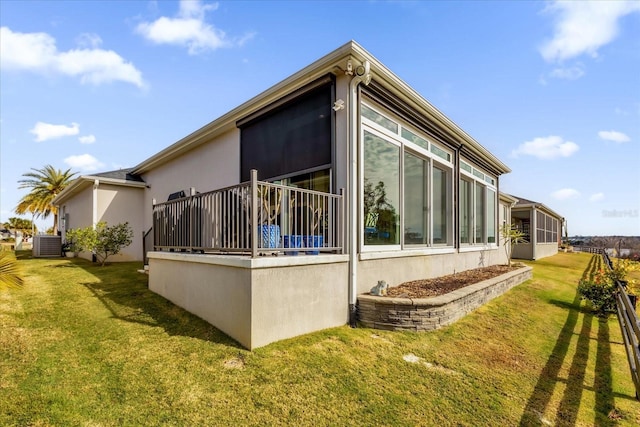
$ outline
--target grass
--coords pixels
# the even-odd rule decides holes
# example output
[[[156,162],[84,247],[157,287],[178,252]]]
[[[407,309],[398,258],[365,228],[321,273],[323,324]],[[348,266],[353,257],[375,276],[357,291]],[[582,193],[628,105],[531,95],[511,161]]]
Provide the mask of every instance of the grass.
[[[0,293],[0,426],[127,425],[373,425],[402,426],[495,425],[516,426],[561,425],[574,426],[609,425],[634,426],[640,424],[640,404],[636,401],[618,326],[614,317],[605,322],[593,316],[576,295],[576,284],[590,262],[589,254],[560,254],[533,263],[534,278],[487,304],[455,324],[431,333],[405,333],[339,327],[283,341],[249,352],[211,326],[147,290],[147,276],[137,273],[138,263],[115,264],[102,268],[81,259],[32,259],[24,252],[18,255],[25,277],[25,287]]]

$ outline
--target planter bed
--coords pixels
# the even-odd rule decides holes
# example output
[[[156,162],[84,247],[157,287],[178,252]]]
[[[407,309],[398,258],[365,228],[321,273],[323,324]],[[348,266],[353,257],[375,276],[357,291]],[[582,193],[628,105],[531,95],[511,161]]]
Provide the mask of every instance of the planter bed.
[[[443,295],[427,298],[408,298],[377,296],[363,294],[358,296],[358,319],[363,326],[377,329],[392,330],[429,331],[452,323],[479,307],[532,277],[532,267],[524,267],[505,274],[467,286]]]

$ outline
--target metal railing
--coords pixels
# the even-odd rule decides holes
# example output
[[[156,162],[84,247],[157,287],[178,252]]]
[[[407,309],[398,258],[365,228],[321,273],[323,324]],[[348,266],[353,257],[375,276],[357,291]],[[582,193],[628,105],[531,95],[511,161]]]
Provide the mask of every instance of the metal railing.
[[[251,181],[233,186],[205,193],[197,194],[153,205],[153,233],[155,250],[163,250],[208,253],[247,253],[253,256],[283,253],[294,256],[299,253],[316,254],[320,252],[343,253],[343,196],[264,182],[257,180],[257,172],[252,170]]]
[[[617,317],[619,322],[629,364],[632,378],[636,391],[636,399],[640,400],[640,320],[637,315],[635,307],[627,293],[626,286],[621,281],[617,280],[616,283],[617,291],[615,296],[616,300]],[[611,270],[613,269],[613,264],[606,251],[602,250],[601,253],[607,267]]]
[[[149,261],[148,260],[148,255],[147,255],[150,250],[153,250],[153,228],[150,228],[149,230],[145,232],[143,230],[142,234],[143,256],[143,261],[144,265],[148,265]]]

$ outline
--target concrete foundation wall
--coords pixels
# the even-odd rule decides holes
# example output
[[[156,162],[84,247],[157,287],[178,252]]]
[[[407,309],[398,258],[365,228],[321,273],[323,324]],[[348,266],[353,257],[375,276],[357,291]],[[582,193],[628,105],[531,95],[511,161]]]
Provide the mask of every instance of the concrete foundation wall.
[[[439,254],[417,254],[412,256],[408,254],[396,253],[380,253],[376,254],[368,253],[361,254],[358,266],[358,281],[357,290],[358,294],[369,292],[372,287],[376,285],[379,280],[384,280],[391,286],[396,286],[404,282],[447,275],[466,270],[500,264],[505,264],[504,247],[492,249],[457,253],[455,252]],[[385,255],[388,258],[380,258]]]
[[[524,259],[529,260],[533,259],[533,247],[532,243],[522,243],[514,246],[512,256],[512,258],[517,259]]]
[[[535,259],[540,259],[545,257],[552,256],[558,253],[558,246],[555,242],[551,244],[537,244],[536,246]]]
[[[152,251],[149,255],[149,289],[188,311],[202,318],[233,338],[246,347],[250,347],[251,339],[251,272],[247,269],[201,262],[206,257],[186,254],[169,254],[160,258]]]
[[[202,318],[233,338],[246,348],[253,349],[276,341],[327,328],[343,325],[348,321],[348,289],[346,280],[348,273],[347,256],[284,257],[251,259],[243,257],[218,255],[199,255],[159,252],[150,252],[149,288],[177,305]]]

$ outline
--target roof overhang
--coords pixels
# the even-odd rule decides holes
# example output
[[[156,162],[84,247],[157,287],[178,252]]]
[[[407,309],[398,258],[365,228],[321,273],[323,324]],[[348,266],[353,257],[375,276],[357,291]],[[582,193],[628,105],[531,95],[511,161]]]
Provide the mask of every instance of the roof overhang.
[[[512,207],[512,212],[536,209],[536,210],[540,210],[558,219],[562,220],[565,218],[545,205],[541,203],[530,203],[528,204],[518,204]]]
[[[77,178],[73,181],[51,201],[53,205],[58,206],[70,199],[85,189],[96,184],[106,184],[127,187],[139,188],[142,189],[146,187],[146,182],[134,181],[90,175],[84,175]]]
[[[237,121],[277,101],[284,96],[308,84],[329,73],[343,76],[346,69],[347,60],[352,60],[354,68],[368,60],[373,79],[420,113],[431,119],[446,132],[501,173],[512,172],[509,168],[490,152],[403,81],[355,41],[350,41],[342,46],[220,117],[135,166],[131,172],[138,175],[143,174],[192,149],[222,134],[235,129]]]
[[[511,204],[513,208],[513,206],[514,204],[518,202],[518,199],[515,197],[509,194],[501,192],[499,192],[499,199],[502,201],[504,201]]]

